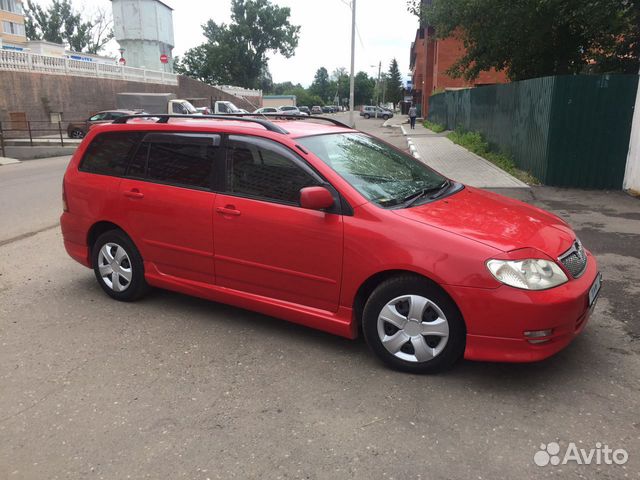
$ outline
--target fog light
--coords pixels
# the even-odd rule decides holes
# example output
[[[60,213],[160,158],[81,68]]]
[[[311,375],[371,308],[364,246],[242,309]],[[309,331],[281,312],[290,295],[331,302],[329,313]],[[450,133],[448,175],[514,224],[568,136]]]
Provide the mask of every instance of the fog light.
[[[551,340],[550,338],[544,338],[550,336],[554,330],[551,329],[545,329],[547,330],[529,331],[525,331],[523,336],[527,337],[529,344],[540,344],[545,343]]]

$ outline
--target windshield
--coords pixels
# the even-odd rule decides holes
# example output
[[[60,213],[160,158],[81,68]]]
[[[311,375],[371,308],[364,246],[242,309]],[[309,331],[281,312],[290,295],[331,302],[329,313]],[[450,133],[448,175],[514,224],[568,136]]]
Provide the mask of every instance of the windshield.
[[[311,151],[347,181],[367,199],[384,207],[402,206],[407,202],[416,198],[421,192],[443,190],[447,184],[447,179],[414,158],[377,139],[362,133],[344,133],[313,136],[297,139],[300,144]]]

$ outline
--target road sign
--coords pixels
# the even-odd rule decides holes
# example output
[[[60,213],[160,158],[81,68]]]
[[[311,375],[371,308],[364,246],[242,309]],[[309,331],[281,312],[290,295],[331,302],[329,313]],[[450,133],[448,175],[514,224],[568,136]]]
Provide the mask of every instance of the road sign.
[[[165,64],[168,63],[169,58],[168,57],[166,54],[162,54],[160,57],[160,59],[161,63]]]
[[[125,58],[121,57],[119,60],[119,62],[121,65],[125,65],[126,63],[126,62]]]

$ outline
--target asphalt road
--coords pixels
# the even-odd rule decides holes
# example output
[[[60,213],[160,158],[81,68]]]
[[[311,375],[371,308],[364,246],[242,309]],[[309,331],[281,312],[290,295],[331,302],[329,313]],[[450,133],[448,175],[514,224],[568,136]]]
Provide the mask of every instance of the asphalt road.
[[[570,347],[548,361],[527,365],[463,362],[454,370],[439,376],[415,376],[389,371],[374,360],[362,341],[350,341],[249,312],[160,290],[134,305],[115,302],[102,293],[90,271],[70,260],[64,250],[58,228],[45,229],[56,223],[60,207],[60,180],[66,160],[36,160],[0,169],[0,479],[245,478],[373,479],[530,478],[640,478],[640,353],[637,319],[640,303],[640,202],[617,192],[589,192],[540,188],[526,194],[525,200],[547,207],[571,221],[586,244],[596,252],[607,282],[588,328]],[[570,441],[588,450],[600,443],[628,450],[627,465],[594,465],[536,466],[533,459],[542,444],[556,441],[565,449]],[[359,125],[402,147],[404,138],[392,129],[381,129],[379,120],[359,121]]]

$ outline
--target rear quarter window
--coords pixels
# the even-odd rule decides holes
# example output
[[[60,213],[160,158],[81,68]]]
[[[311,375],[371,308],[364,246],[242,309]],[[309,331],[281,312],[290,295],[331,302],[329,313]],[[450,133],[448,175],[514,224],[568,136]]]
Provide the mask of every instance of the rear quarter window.
[[[127,167],[128,160],[141,139],[141,133],[137,132],[108,132],[97,135],[87,149],[80,163],[79,170],[84,172],[107,175],[118,176],[123,176]]]

